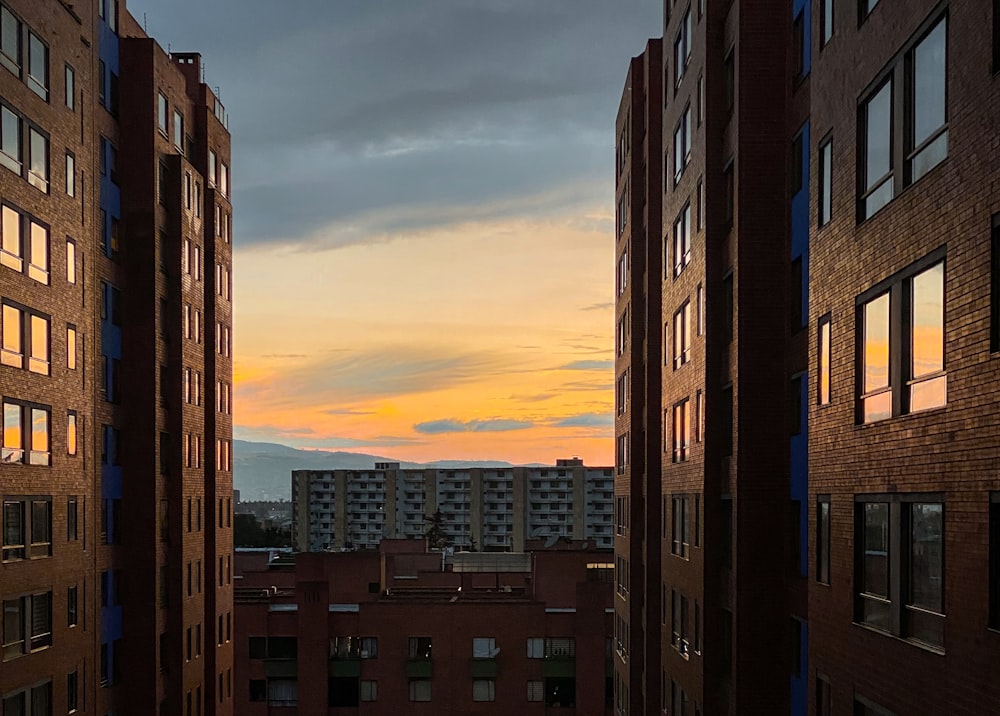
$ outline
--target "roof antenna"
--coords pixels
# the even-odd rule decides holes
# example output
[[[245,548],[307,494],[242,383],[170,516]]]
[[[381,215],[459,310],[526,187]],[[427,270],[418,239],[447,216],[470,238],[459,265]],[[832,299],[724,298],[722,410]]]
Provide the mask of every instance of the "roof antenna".
[[[145,11],[143,14],[143,29],[144,33],[148,35],[147,14]]]

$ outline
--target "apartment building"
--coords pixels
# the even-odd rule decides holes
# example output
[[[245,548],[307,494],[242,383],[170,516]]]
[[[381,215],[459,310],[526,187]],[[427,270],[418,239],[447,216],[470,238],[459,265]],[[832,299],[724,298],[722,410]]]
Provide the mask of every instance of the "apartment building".
[[[217,637],[231,612],[231,228],[229,136],[223,105],[202,80],[198,54],[166,53],[115,0],[72,3],[5,0],[0,7],[0,98],[3,126],[0,192],[3,213],[0,276],[3,346],[0,376],[4,421],[0,489],[3,498],[0,592],[4,610],[0,700],[6,713],[231,713],[232,644]]]
[[[298,554],[291,560],[258,553],[237,553],[236,630],[236,712],[248,716],[280,712],[308,714],[443,714],[539,714],[555,712],[593,716],[611,714],[610,664],[612,567],[605,552],[595,551],[578,542],[560,549],[515,553],[460,553],[448,556],[425,552],[423,541],[384,539],[377,550],[342,553]]]
[[[996,162],[1000,122],[1000,6],[986,0],[846,3],[814,3],[811,85],[812,177],[809,319],[810,371],[815,376],[809,394],[809,701],[817,714],[995,713],[1000,710],[1000,688],[989,667],[1000,659],[1000,479],[997,475],[1000,295],[1000,163]]]
[[[804,357],[791,360],[790,297],[792,262],[788,173],[791,103],[802,82],[793,76],[792,3],[785,1],[682,2],[665,0],[661,59],[648,69],[650,50],[631,62],[617,122],[619,324],[632,326],[631,347],[619,337],[617,404],[631,403],[616,425],[619,508],[615,562],[631,590],[615,598],[623,636],[618,643],[615,705],[619,713],[721,714],[790,712],[793,650],[788,647],[805,612],[792,598],[799,568],[792,565],[794,521],[806,515],[801,495],[797,513],[792,499],[789,379]],[[654,154],[642,123],[661,132]],[[644,241],[646,262],[636,260],[636,245]],[[649,223],[650,203],[659,213],[655,230]],[[640,176],[650,190],[634,191]],[[631,262],[620,258],[631,247]],[[622,140],[625,126],[634,137]]]
[[[293,542],[300,551],[375,549],[384,537],[422,539],[433,526],[440,533],[443,543],[456,548],[486,551],[522,551],[529,539],[590,539],[597,548],[612,548],[612,468],[584,466],[581,460],[560,458],[554,467],[540,467],[425,469],[400,469],[399,463],[376,463],[373,470],[292,471]]]
[[[616,123],[616,389],[616,466],[614,480],[615,562],[618,573],[615,603],[615,705],[619,713],[642,713],[647,668],[659,680],[659,623],[644,616],[659,613],[661,596],[657,580],[647,581],[647,565],[654,569],[660,558],[660,541],[643,539],[644,532],[660,533],[660,396],[663,346],[659,326],[662,260],[662,125],[663,79],[662,40],[649,40],[643,53],[631,60]]]
[[[621,375],[638,361],[663,363],[660,500],[649,497],[653,468],[637,463],[631,432],[654,423],[652,409],[618,422],[617,481],[616,579],[642,594],[616,595],[616,619],[643,618],[640,626],[625,624],[617,648],[615,705],[618,713],[718,714],[747,713],[838,714],[991,713],[1000,709],[1000,697],[986,665],[995,663],[1000,595],[1000,489],[995,473],[995,356],[1000,347],[1000,223],[995,154],[1000,53],[1000,9],[995,2],[913,2],[834,0],[711,3],[665,1],[663,42],[663,283],[659,300],[620,288],[629,281],[651,285],[650,272],[621,260],[623,235],[645,201],[622,193],[635,164],[651,161],[641,142],[622,142],[622,128],[638,106],[633,59],[617,121],[619,206],[629,210],[618,226],[619,322],[626,309],[662,320],[662,359],[650,345],[626,350],[619,331],[618,404],[639,404]],[[651,567],[649,542],[661,539],[659,568]],[[661,649],[658,680],[649,641]],[[649,587],[659,582],[658,614]]]

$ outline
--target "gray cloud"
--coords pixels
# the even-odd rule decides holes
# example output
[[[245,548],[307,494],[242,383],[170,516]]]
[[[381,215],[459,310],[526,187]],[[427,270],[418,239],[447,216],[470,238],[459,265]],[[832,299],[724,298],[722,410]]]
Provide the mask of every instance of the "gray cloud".
[[[202,51],[209,85],[218,86],[231,120],[237,241],[241,245],[280,240],[302,244],[324,226],[335,228],[320,241],[329,247],[388,237],[415,226],[455,220],[446,210],[456,208],[460,216],[488,203],[487,214],[552,212],[599,201],[610,206],[614,143],[613,125],[629,57],[641,51],[648,36],[660,34],[661,0],[426,0],[297,0],[278,4],[267,0],[176,0],[168,5],[150,0],[132,0],[128,5],[165,48]],[[563,198],[533,206],[531,196],[564,186]],[[375,219],[389,207],[397,211],[389,222]]]
[[[564,370],[598,371],[611,370],[614,364],[611,360],[598,361],[600,360],[578,360],[561,366],[557,369]]]
[[[373,447],[388,447],[423,444],[422,439],[406,436],[374,436],[367,438],[356,438],[319,435],[310,427],[289,428],[271,425],[255,426],[234,425],[234,435],[236,439],[272,442],[276,441],[296,447],[306,447],[326,449]]]
[[[414,430],[419,433],[434,435],[439,434],[469,432],[504,432],[531,428],[534,424],[529,421],[524,421],[499,418],[495,419],[462,421],[451,419],[442,419],[418,423],[413,426]]]
[[[609,427],[614,425],[614,416],[608,413],[587,413],[568,417],[553,422],[553,427],[572,428],[582,428]]]
[[[602,311],[611,309],[614,305],[612,301],[592,304],[584,307],[581,307],[580,311],[594,311],[598,310]]]

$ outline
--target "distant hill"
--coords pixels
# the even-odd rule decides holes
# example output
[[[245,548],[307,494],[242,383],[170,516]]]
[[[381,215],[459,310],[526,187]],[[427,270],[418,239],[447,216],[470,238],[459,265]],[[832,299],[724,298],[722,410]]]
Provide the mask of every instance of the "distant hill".
[[[426,463],[418,463],[402,461],[389,457],[342,451],[302,450],[279,444],[234,440],[234,487],[240,491],[241,501],[291,499],[291,471],[300,469],[313,470],[372,469],[375,462],[399,462],[402,468],[428,468],[449,469],[461,466],[468,467],[495,468],[511,467],[512,463],[499,461],[475,461],[443,460]]]

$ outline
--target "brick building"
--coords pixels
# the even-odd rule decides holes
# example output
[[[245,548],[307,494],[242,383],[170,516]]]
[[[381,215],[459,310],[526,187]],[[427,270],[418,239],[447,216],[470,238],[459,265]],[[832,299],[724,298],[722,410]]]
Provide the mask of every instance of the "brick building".
[[[440,512],[439,531],[450,546],[491,551],[523,551],[526,543],[533,539],[587,539],[597,548],[611,549],[613,480],[611,467],[588,467],[578,458],[558,459],[555,467],[532,466],[501,468],[472,467],[401,469],[399,463],[376,463],[373,470],[292,471],[292,504],[293,542],[299,551],[313,551],[375,548],[384,537],[422,539]]]
[[[221,636],[231,617],[231,207],[229,201],[229,138],[223,106],[202,81],[199,55],[164,52],[116,0],[80,2],[5,0],[0,7],[0,97],[4,141],[0,153],[2,349],[3,459],[0,468],[3,548],[0,589],[3,608],[0,713],[149,713],[176,714],[231,713],[232,644]]]
[[[235,712],[244,715],[286,713],[307,716],[368,713],[447,714],[543,714],[555,709],[564,714],[611,714],[610,657],[612,568],[605,553],[582,549],[581,543],[523,553],[459,553],[452,555],[424,551],[424,541],[383,539],[377,551],[299,554],[285,560],[260,553],[237,553]]]
[[[846,714],[991,713],[1000,710],[1000,695],[986,666],[997,661],[1000,602],[1000,492],[996,464],[995,356],[1000,347],[1000,205],[997,195],[997,74],[1000,69],[1000,7],[993,3],[796,0],[713,2],[665,2],[661,165],[639,134],[652,119],[653,92],[636,79],[650,51],[632,61],[617,121],[618,278],[616,564],[629,592],[616,595],[616,619],[623,622],[616,663],[616,707],[619,713],[719,714],[736,713]],[[662,173],[662,278],[633,258],[651,232],[631,229],[656,195],[637,191],[636,166],[657,165]],[[660,394],[635,372],[662,364]]]

